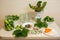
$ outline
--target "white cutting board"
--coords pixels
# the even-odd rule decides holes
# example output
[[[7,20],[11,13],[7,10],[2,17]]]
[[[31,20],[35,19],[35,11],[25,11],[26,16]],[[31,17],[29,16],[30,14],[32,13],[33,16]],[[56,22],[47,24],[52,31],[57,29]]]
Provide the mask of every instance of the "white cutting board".
[[[60,29],[55,22],[51,23],[48,23],[48,27],[52,28],[53,30],[54,31],[48,34],[42,34],[44,33],[36,34],[28,34],[27,38],[28,37],[60,37]],[[6,37],[4,38],[10,37],[14,38],[13,34],[12,36],[13,30],[11,31],[6,31],[2,28],[0,31],[0,37]]]

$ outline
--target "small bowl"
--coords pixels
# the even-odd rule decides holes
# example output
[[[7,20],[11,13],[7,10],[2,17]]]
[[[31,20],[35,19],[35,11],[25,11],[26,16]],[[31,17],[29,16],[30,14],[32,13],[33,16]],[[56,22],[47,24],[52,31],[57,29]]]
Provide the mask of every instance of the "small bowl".
[[[34,23],[30,22],[25,22],[27,23],[23,23],[22,26],[28,28],[29,30],[33,29],[34,25]],[[31,27],[26,27],[26,26],[30,26]]]

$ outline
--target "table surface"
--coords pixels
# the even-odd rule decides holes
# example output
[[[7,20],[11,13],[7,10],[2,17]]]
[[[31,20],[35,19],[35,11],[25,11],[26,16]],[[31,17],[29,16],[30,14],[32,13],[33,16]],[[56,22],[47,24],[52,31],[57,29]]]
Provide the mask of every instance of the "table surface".
[[[52,32],[49,36],[49,34],[45,35],[41,33],[36,35],[29,34],[28,37],[22,38],[24,37],[18,38],[21,39],[45,39],[50,38],[51,39],[56,38],[56,39],[60,37],[60,30],[56,23],[54,22],[52,23],[48,23],[48,27],[49,27],[55,30],[56,31]],[[8,31],[10,32],[3,30],[5,29],[1,29],[0,32],[0,38],[9,39],[14,39],[14,37],[12,35],[12,31]],[[16,39],[16,38],[15,37],[15,39]]]

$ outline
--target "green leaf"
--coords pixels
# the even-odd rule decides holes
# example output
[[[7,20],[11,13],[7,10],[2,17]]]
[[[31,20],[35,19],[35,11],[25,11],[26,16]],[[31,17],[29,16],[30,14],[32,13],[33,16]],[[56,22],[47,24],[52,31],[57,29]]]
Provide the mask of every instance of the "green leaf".
[[[15,34],[15,37],[19,37],[22,36],[22,31],[20,30],[15,30],[13,33],[14,36]]]
[[[37,4],[38,7],[42,7],[41,6],[42,1],[38,1]]]
[[[29,7],[33,9],[35,9],[35,6],[33,6],[30,4],[29,3]]]
[[[9,19],[14,21],[19,19],[19,16],[15,15],[10,15],[6,16],[6,19]]]
[[[41,21],[41,17],[40,19],[37,19],[36,23],[33,25],[39,27],[40,28],[44,28],[42,27],[46,28],[48,25],[45,21],[43,22]]]
[[[42,11],[45,7],[47,3],[48,2],[43,2],[42,7],[41,5],[41,10],[39,11]]]
[[[22,28],[22,30],[19,29],[14,31],[13,34],[14,35],[16,36],[14,37],[26,37],[28,34],[29,30],[25,28]]]
[[[18,24],[15,28],[16,30],[21,29],[22,29],[22,28],[21,24],[20,27]]]
[[[42,25],[45,29],[46,28],[48,27],[48,24],[44,21]]]
[[[55,21],[53,20],[55,19],[48,16],[47,15],[44,19],[44,21],[51,22]]]
[[[23,28],[22,33],[22,34],[25,38],[28,34],[29,30],[25,28]]]
[[[21,30],[16,30],[13,32],[13,36],[14,35],[18,33],[21,33]]]

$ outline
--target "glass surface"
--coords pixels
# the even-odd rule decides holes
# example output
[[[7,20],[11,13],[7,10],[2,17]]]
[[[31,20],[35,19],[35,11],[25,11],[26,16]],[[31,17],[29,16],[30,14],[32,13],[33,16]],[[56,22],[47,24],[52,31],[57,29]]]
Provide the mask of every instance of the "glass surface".
[[[20,23],[22,24],[26,22],[33,22],[31,21],[35,20],[35,15],[34,17],[33,13],[23,13],[21,14],[20,15]]]

